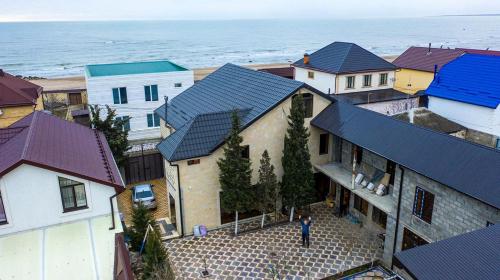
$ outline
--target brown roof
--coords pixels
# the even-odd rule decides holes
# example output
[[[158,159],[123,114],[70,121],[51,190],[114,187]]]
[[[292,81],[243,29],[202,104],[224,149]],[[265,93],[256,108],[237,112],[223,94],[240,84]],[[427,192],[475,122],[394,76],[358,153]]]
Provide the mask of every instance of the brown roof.
[[[451,61],[464,54],[464,51],[455,49],[451,49],[431,48],[431,51],[429,53],[429,48],[423,47],[411,47],[393,61],[393,64],[400,68],[410,69],[423,71],[430,72],[434,72],[434,66],[437,65],[439,70],[443,65]]]
[[[29,82],[25,80],[14,76],[4,72],[0,68],[0,107],[4,107],[24,105],[36,105],[36,100],[42,92],[42,87]]]
[[[6,128],[0,129],[0,177],[23,163],[59,172],[89,180],[113,187],[120,193],[123,189],[123,183],[110,149],[103,133],[72,122],[66,121],[41,111],[36,111]]]
[[[294,68],[292,67],[280,67],[278,68],[267,68],[259,69],[259,71],[270,73],[276,75],[287,78],[293,79],[294,75]]]
[[[473,49],[461,48],[457,48],[457,50],[459,50],[463,51],[467,53],[474,54],[491,55],[496,56],[500,56],[500,51],[494,50],[485,50]]]
[[[411,115],[410,112],[406,112],[399,114],[393,116],[394,118],[411,123],[419,126],[428,128],[437,131],[443,132],[448,134],[455,133],[462,130],[465,130],[466,128],[459,124],[445,118],[425,108],[414,108]]]

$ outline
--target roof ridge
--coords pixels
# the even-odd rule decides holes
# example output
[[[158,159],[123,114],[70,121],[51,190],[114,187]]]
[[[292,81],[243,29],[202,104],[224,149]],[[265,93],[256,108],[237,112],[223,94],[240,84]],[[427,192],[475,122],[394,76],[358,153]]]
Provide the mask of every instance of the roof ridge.
[[[38,115],[42,112],[36,111],[35,111],[31,114],[33,114],[30,125],[28,127],[28,134],[26,138],[22,153],[21,154],[21,159],[24,160],[29,146],[33,136],[34,125],[37,120],[38,120]]]
[[[338,72],[341,73],[345,62],[351,51],[353,46],[352,42],[349,46],[349,47],[346,54],[343,58],[341,63],[340,64],[340,68],[339,66]]]
[[[99,131],[95,129],[92,129],[96,138],[99,150],[100,153],[105,167],[105,169],[109,179],[112,183],[116,183],[114,179],[114,177],[111,170],[111,167],[107,158],[107,155],[100,137],[101,137],[102,132]]]

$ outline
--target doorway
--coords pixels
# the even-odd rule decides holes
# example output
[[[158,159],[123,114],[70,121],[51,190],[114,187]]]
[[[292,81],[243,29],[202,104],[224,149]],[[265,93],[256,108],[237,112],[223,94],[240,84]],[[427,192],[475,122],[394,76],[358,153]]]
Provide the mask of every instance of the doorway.
[[[172,224],[176,227],[176,213],[175,200],[171,194],[169,192],[169,203],[170,219]]]
[[[351,194],[350,190],[346,189],[345,187],[341,187],[340,199],[339,206],[339,216],[342,217],[348,214],[349,210],[350,198]]]

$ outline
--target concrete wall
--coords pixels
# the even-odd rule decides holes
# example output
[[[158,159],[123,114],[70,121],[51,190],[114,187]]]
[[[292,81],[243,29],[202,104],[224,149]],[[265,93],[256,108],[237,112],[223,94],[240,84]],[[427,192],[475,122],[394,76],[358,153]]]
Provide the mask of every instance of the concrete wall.
[[[413,108],[417,108],[419,104],[419,98],[410,98],[408,99],[397,100],[382,102],[362,104],[356,106],[387,115],[392,115],[402,113],[407,111]]]
[[[429,96],[429,100],[428,109],[450,120],[460,124],[468,128],[500,137],[500,109],[498,108],[494,109],[451,100]]]
[[[86,77],[88,101],[91,105],[98,104],[103,106],[106,104],[117,111],[117,116],[127,116],[131,117],[130,124],[129,140],[148,139],[160,138],[160,130],[158,127],[152,128],[148,128],[147,123],[147,114],[153,113],[153,111],[164,103],[163,97],[168,96],[170,100],[177,95],[194,84],[193,71],[177,71],[174,72],[128,75],[97,77]],[[127,87],[128,104],[113,104],[113,97],[112,88]],[[145,101],[144,85],[158,85],[159,101]],[[176,83],[182,83],[182,87],[177,88],[173,86]]]
[[[2,112],[0,116],[0,128],[4,128],[9,126],[17,121],[30,114],[35,110],[34,106],[28,105],[28,106],[6,107],[4,107],[0,108]]]
[[[174,163],[179,165],[184,211],[184,222],[186,233],[191,233],[194,225],[203,224],[210,228],[221,226],[219,192],[220,192],[218,160],[224,155],[222,146],[209,156],[200,158],[200,164],[192,165],[187,165],[187,159]],[[267,149],[271,159],[271,163],[275,166],[275,172],[279,179],[283,173],[281,162],[284,138],[288,125],[287,118],[291,105],[291,98],[289,98],[240,133],[243,139],[242,145],[250,145],[250,159],[252,163],[252,183],[256,183],[258,179],[258,170],[262,153]],[[309,123],[312,118],[308,118],[305,125],[311,129],[311,136],[309,140],[309,148],[311,155],[311,162],[316,163],[327,163],[330,158],[330,154],[319,155],[319,130],[310,127]],[[176,200],[176,205],[179,205],[176,174],[176,169],[166,162],[167,181],[173,187],[169,189]],[[331,103],[327,99],[313,93],[314,102],[313,115],[314,117]],[[177,209],[177,217],[181,217],[178,209]],[[310,92],[301,89],[301,93]]]
[[[396,253],[401,250],[404,228],[408,229],[429,242],[434,242],[486,227],[487,221],[496,224],[500,223],[500,210],[485,204],[475,199],[460,193],[452,189],[418,174],[405,168],[403,179],[403,187],[401,204],[400,221],[396,244]],[[434,201],[431,225],[425,222],[412,214],[415,196],[415,190],[417,186],[434,194]],[[384,255],[384,261],[390,264],[392,257],[393,241],[394,243],[395,220],[390,219],[387,225],[387,232]],[[396,174],[395,183],[393,194],[393,199],[397,202],[400,190],[400,180],[401,172],[398,167]]]
[[[414,94],[419,91],[427,89],[430,84],[434,78],[434,73],[430,72],[407,69],[400,69],[395,72],[395,80],[394,89],[410,94]]]
[[[29,165],[21,165],[0,178],[0,189],[7,216],[8,224],[0,225],[0,236],[16,232],[28,230],[105,215],[109,215],[111,211],[110,207],[109,198],[116,193],[113,187],[107,186],[90,181],[40,168]],[[84,183],[85,187],[88,208],[71,212],[63,213],[63,207],[58,178],[58,176]],[[115,202],[115,209],[117,212],[116,200]]]

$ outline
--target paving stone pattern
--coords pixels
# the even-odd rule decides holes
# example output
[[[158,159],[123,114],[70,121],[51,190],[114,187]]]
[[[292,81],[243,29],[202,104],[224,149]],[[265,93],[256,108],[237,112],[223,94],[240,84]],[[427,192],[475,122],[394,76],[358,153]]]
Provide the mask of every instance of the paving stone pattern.
[[[168,248],[170,260],[178,279],[202,279],[201,274],[204,268],[204,259],[206,259],[207,268],[210,274],[209,279],[273,279],[272,267],[279,272],[281,279],[320,279],[369,262],[382,257],[381,241],[372,233],[352,224],[347,219],[339,219],[333,215],[332,210],[320,205],[312,208],[311,245],[308,249],[301,246],[300,226],[298,222],[274,227],[234,237],[231,233],[231,229],[224,229],[210,232],[206,238],[195,238],[191,237],[169,241],[165,244]]]

